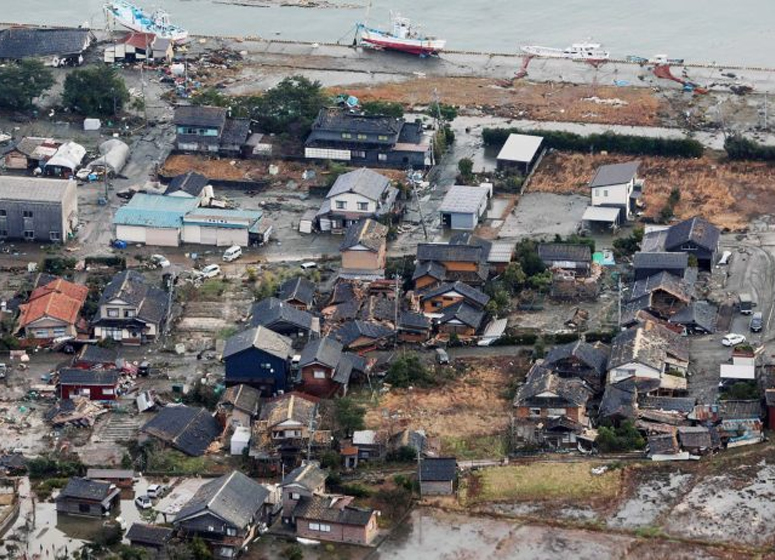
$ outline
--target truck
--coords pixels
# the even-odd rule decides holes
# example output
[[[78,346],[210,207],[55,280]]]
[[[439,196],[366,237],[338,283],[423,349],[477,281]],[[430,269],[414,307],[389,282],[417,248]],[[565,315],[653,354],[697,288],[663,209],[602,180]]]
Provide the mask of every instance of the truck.
[[[756,305],[751,294],[747,293],[740,293],[738,297],[739,297],[739,309],[741,314],[745,315],[749,315],[753,313],[753,309]]]

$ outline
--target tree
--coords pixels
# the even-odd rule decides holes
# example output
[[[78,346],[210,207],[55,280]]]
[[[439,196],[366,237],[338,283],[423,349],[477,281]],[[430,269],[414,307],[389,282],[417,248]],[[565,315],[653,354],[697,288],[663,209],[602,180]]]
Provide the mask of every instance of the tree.
[[[442,103],[434,102],[428,106],[427,114],[434,118],[439,118],[443,121],[450,122],[456,118],[458,114],[457,108],[454,106]]]
[[[643,238],[644,230],[640,227],[634,229],[630,236],[623,238],[618,238],[613,241],[613,246],[616,256],[621,257],[626,257],[640,250],[640,244]]]
[[[609,452],[628,451],[642,449],[646,443],[644,439],[631,420],[625,420],[619,427],[601,426],[598,429],[598,437],[596,442],[601,452]]]
[[[277,86],[266,91],[264,95],[257,100],[257,104],[253,109],[253,118],[257,120],[262,130],[272,133],[278,133],[289,132],[300,136],[307,133],[320,110],[328,105],[329,101],[322,89],[320,81],[311,81],[305,77],[297,75],[283,79]]]
[[[361,108],[364,114],[371,116],[385,116],[395,118],[402,118],[404,115],[404,110],[402,104],[395,102],[374,100],[362,103]]]
[[[129,100],[130,96],[123,79],[109,66],[95,66],[72,71],[65,79],[63,97],[63,105],[81,114],[89,116],[105,116],[118,115]]]
[[[41,61],[29,59],[16,64],[10,64],[4,67],[0,67],[0,84],[4,84],[0,88],[0,107],[15,110],[24,110],[32,107],[34,99],[39,97],[46,91],[52,87],[55,82],[52,71],[43,65]]]
[[[406,388],[412,385],[423,386],[428,386],[432,384],[433,378],[428,370],[416,354],[407,354],[394,359],[391,363],[385,378],[385,381],[396,387]]]
[[[352,398],[344,397],[335,401],[335,415],[336,423],[339,428],[346,436],[350,436],[355,431],[364,429],[364,423],[365,409],[361,406],[355,403]]]
[[[463,180],[468,181],[473,177],[473,161],[468,158],[462,158],[458,163],[458,169],[461,176]]]
[[[537,249],[538,245],[535,240],[526,239],[517,243],[515,248],[516,260],[520,265],[524,273],[529,277],[543,272],[547,268],[539,257]]]
[[[509,291],[512,295],[516,295],[524,286],[527,280],[527,276],[519,263],[514,262],[507,265],[501,276],[502,283]]]

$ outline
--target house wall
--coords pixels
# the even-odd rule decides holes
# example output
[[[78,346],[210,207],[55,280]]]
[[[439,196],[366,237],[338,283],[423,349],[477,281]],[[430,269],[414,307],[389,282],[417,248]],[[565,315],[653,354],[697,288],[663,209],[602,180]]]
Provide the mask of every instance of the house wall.
[[[664,267],[660,267],[648,268],[642,267],[634,269],[634,276],[635,280],[642,280],[659,273],[665,271],[675,275],[682,278],[686,270],[682,267],[673,269]]]
[[[376,271],[385,269],[385,250],[383,244],[379,252],[374,252],[367,250],[346,250],[341,252],[342,264],[343,269]]]
[[[26,170],[30,167],[30,163],[28,159],[25,155],[20,152],[16,151],[12,151],[7,154],[4,159],[6,169],[15,170]]]
[[[285,519],[290,519],[292,515],[293,511],[301,497],[310,497],[314,494],[309,490],[299,486],[293,486],[291,487],[283,487],[282,492],[282,517]],[[318,489],[314,489],[322,492],[323,488]]]
[[[287,379],[288,365],[287,360],[283,360],[257,349],[252,348],[231,356],[225,359],[226,369],[225,381],[227,386],[244,383],[254,387],[269,395],[277,394],[277,391],[287,391]]]
[[[630,199],[634,186],[634,181],[628,183],[591,188],[591,198],[592,206],[602,206],[619,207],[625,209],[627,219],[631,219],[630,204]]]
[[[694,242],[690,241],[680,246],[667,249],[670,252],[685,252],[696,257],[698,261],[699,268],[703,270],[710,270],[715,262],[715,254],[717,250],[717,247],[712,251],[702,247],[697,246]]]
[[[213,245],[221,247],[226,247],[234,245],[245,247],[249,246],[249,234],[247,225],[238,227],[210,227],[193,224],[184,224],[182,228],[182,239],[183,243]]]
[[[613,383],[627,378],[632,376],[648,378],[654,378],[659,379],[661,376],[661,372],[655,369],[640,363],[633,362],[608,370],[608,383]]]
[[[27,324],[23,330],[24,337],[40,340],[52,339],[63,336],[74,336],[77,334],[75,326],[54,318],[48,317],[47,316]]]
[[[83,384],[84,385],[60,385],[60,398],[65,399],[69,399],[78,396],[88,395],[90,400],[116,400],[116,386],[99,386]]]
[[[337,195],[330,198],[331,209],[332,213],[342,212],[362,214],[365,217],[372,215],[377,211],[377,202],[357,193],[352,193],[348,192]],[[344,203],[344,208],[337,207],[337,203]],[[359,203],[367,206],[364,208],[359,208]]]
[[[421,495],[448,495],[452,494],[454,490],[452,481],[420,481],[420,489]]]
[[[439,284],[439,281],[432,277],[428,275],[417,278],[414,282],[415,290],[419,290]]]
[[[71,499],[56,500],[56,510],[58,513],[62,513],[93,517],[102,517],[104,512],[101,503],[97,502],[93,502]]]
[[[479,216],[475,214],[461,213],[448,213],[442,212],[442,221],[445,222],[445,216],[448,216],[449,224],[449,228],[455,230],[473,231],[477,225]]]
[[[66,241],[68,234],[72,231],[69,223],[63,220],[63,216],[66,214],[64,205],[58,202],[45,202],[8,200],[0,198],[0,211],[4,211],[6,215],[0,217],[0,239],[22,239],[40,242],[57,242]],[[70,200],[66,208],[77,208],[77,204]],[[32,212],[32,217],[25,217],[24,212]],[[31,237],[25,236],[25,232],[32,232]]]
[[[448,271],[461,272],[473,272],[477,271],[478,267],[478,263],[474,262],[443,261],[442,263]]]
[[[333,381],[334,370],[325,366],[317,364],[314,364],[301,368],[302,390],[315,396],[330,396],[334,394],[341,388],[340,384]],[[315,376],[316,372],[322,372],[325,377],[321,379]]]
[[[121,337],[119,341],[123,344],[128,345],[139,345],[143,343],[142,333],[138,333],[135,331],[130,331],[129,329],[123,328],[121,331]],[[94,329],[94,337],[101,340],[108,338],[113,338],[105,327],[95,326]]]
[[[425,313],[437,313],[444,309],[465,299],[461,296],[453,296],[444,294],[425,300],[422,303],[422,308]]]
[[[372,541],[378,532],[376,518],[374,514],[366,527],[339,524],[328,522],[318,522],[313,519],[297,519],[296,526],[296,532],[299,537],[327,541],[363,545],[369,545]],[[328,526],[330,531],[313,530],[309,525],[316,523]]]
[[[180,243],[180,229],[176,228],[157,228],[138,226],[131,226],[116,224],[116,238],[131,243],[142,243],[151,246],[160,246],[177,247]]]
[[[567,406],[559,407],[554,405],[550,406],[538,404],[534,406],[520,406],[515,409],[515,417],[522,419],[545,418],[564,416],[576,422],[582,423],[586,423],[586,414],[578,407]],[[532,413],[530,409],[541,409],[538,415]]]
[[[430,337],[428,332],[421,333],[408,331],[400,331],[398,335],[399,340],[410,343],[421,343],[426,341]]]
[[[476,335],[476,329],[467,325],[459,324],[449,322],[447,323],[441,324],[438,326],[438,330],[440,333],[451,334],[456,334],[461,337],[472,337]]]

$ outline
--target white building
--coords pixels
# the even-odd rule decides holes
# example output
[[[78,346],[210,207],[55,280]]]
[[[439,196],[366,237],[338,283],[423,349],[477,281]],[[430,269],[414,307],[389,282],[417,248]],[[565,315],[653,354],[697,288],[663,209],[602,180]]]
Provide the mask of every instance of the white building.
[[[511,133],[496,158],[498,170],[515,169],[525,175],[529,174],[532,169],[540,158],[540,148],[544,137],[518,134]]]
[[[598,207],[619,208],[619,221],[627,221],[632,219],[636,201],[642,195],[642,184],[638,179],[637,173],[640,165],[640,161],[600,166],[590,183],[591,197],[591,206]]]
[[[443,227],[455,230],[462,230],[471,231],[475,229],[479,221],[487,210],[489,199],[492,195],[492,184],[483,184],[477,187],[454,185],[447,192],[439,208],[440,220]]]
[[[399,190],[392,186],[388,178],[367,168],[360,169],[340,175],[327,194],[325,200],[317,214],[321,231],[336,231],[343,232],[351,225],[365,218],[376,218],[394,211]]]
[[[262,212],[258,210],[240,210],[209,208],[196,208],[185,215],[183,219],[182,234],[182,243],[188,243],[221,246],[227,247],[234,245],[246,247],[254,243],[262,243],[267,240],[271,231],[266,231],[262,222]]]

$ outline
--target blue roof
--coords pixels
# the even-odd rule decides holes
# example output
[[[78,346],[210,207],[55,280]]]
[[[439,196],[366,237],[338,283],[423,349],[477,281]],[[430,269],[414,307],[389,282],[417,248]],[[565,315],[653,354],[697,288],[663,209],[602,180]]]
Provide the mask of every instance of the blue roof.
[[[163,228],[177,228],[181,227],[184,215],[195,209],[199,203],[197,198],[170,197],[159,195],[138,193],[132,197],[128,204],[118,210],[113,221],[114,225],[143,226]]]

